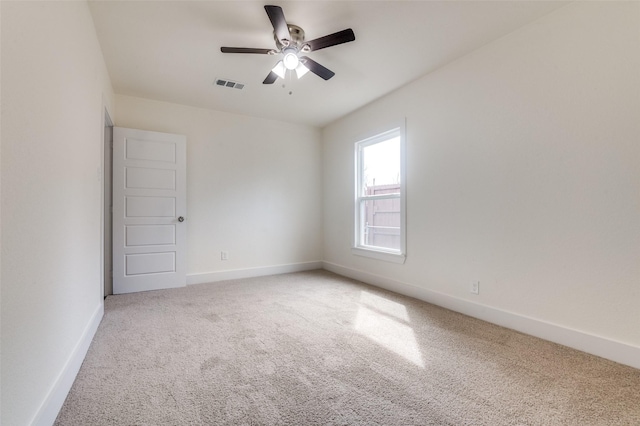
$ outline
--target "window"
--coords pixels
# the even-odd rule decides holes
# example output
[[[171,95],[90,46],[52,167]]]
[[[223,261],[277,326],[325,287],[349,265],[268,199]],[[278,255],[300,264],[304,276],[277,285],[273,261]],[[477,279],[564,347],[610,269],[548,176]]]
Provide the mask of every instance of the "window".
[[[356,254],[394,262],[403,263],[405,258],[405,222],[404,125],[356,143],[355,147],[356,167],[355,222],[355,241],[353,251]]]

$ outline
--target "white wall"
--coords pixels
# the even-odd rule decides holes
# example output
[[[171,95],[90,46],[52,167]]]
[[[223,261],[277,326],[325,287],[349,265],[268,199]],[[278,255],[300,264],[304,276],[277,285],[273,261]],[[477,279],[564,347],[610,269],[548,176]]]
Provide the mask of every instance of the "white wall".
[[[489,310],[552,325],[619,342],[640,350],[640,2],[575,2],[424,77],[323,129],[325,235],[324,258],[330,268],[384,282],[397,282],[403,288],[473,308],[469,312]],[[353,144],[364,132],[402,115],[407,119],[407,235],[408,247],[406,264],[398,265],[351,255],[353,228]],[[480,295],[468,292],[471,280],[480,280]]]
[[[102,313],[100,257],[101,243],[101,174],[103,100],[109,106],[112,92],[88,6],[83,2],[1,2],[2,119],[1,190],[2,248],[1,291],[2,356],[1,363],[1,423],[5,425],[51,424],[65,396]]]
[[[639,3],[574,3],[425,77],[325,129],[322,149],[318,129],[158,102],[117,96],[117,125],[188,135],[188,202],[189,274],[210,277],[221,271],[313,262],[324,258],[329,264],[394,280],[458,300],[477,302],[487,307],[640,347],[639,281],[640,271],[640,165]],[[2,71],[1,208],[1,420],[6,425],[45,424],[55,415],[66,385],[101,314],[100,240],[101,190],[100,173],[103,102],[111,106],[111,89],[87,5],[82,2],[0,2]],[[353,180],[353,141],[376,125],[399,116],[407,116],[408,152],[408,256],[405,266],[351,256]],[[481,295],[472,297],[467,286],[472,279],[481,280]],[[219,250],[229,250],[230,260],[221,262]]]
[[[187,263],[188,283],[203,282],[235,276],[220,271],[245,271],[249,269],[271,267],[275,265],[304,265],[322,260],[322,153],[319,129],[311,127],[125,96],[116,95],[117,114],[115,122],[117,126],[187,135]],[[221,250],[229,251],[229,260],[221,261]]]

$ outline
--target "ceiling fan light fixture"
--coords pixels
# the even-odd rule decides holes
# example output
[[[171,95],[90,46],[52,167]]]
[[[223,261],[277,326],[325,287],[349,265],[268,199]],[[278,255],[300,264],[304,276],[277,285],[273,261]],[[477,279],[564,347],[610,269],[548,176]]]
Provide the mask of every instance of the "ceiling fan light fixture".
[[[281,78],[284,79],[286,74],[286,69],[284,64],[283,61],[279,61],[271,71]]]
[[[298,66],[300,62],[295,49],[291,48],[288,48],[283,51],[284,55],[283,60],[284,67],[289,70],[295,70]]]
[[[296,74],[298,79],[302,78],[309,70],[301,61],[296,69],[295,68]]]

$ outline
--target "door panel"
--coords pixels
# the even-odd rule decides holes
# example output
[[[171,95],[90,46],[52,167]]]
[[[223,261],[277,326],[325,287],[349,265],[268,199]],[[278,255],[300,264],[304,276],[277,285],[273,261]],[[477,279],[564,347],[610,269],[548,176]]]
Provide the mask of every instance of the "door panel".
[[[175,170],[158,169],[134,167],[129,167],[125,169],[126,175],[125,180],[127,189],[166,189],[175,190],[176,181]]]
[[[178,217],[186,217],[186,136],[119,128],[114,128],[113,171],[113,242],[114,294],[186,286],[186,222],[179,221]]]
[[[175,252],[168,252],[166,253],[130,254],[126,256],[126,273],[128,276],[144,274],[153,274],[165,272],[175,272]]]
[[[175,197],[148,197],[133,196],[129,197],[126,197],[126,216],[130,218],[133,217],[171,217],[176,216],[176,201]]]
[[[132,137],[125,141],[126,147],[126,157],[130,160],[143,160],[163,162],[174,163],[176,162],[176,147],[173,143],[156,140],[143,139],[139,139]]]
[[[151,245],[160,245],[175,244],[175,225],[130,225],[126,227],[125,245],[128,247]]]

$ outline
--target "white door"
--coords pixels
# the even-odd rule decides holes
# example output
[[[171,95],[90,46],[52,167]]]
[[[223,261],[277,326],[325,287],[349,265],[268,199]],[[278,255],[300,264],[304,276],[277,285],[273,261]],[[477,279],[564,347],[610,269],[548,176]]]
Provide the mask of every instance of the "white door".
[[[186,136],[114,127],[113,172],[113,290],[115,294],[186,286]]]

